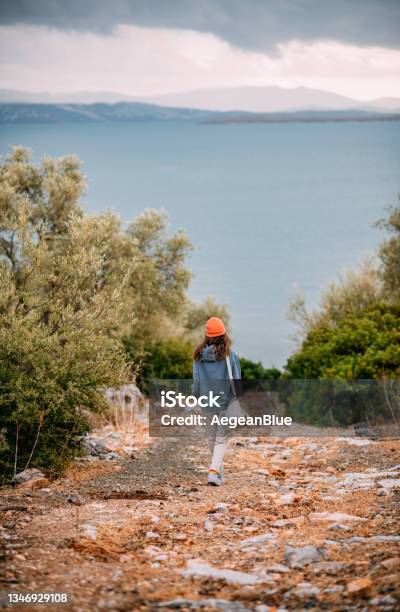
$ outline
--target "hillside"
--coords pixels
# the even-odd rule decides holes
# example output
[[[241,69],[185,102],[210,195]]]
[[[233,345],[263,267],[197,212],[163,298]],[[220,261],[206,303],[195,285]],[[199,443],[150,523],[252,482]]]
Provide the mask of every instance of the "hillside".
[[[255,112],[260,113],[305,111],[310,110],[329,111],[352,110],[364,110],[382,112],[400,112],[400,99],[384,97],[366,101],[362,101],[332,92],[307,87],[247,86],[243,87],[208,88],[149,96],[142,96],[110,91],[104,91],[40,92],[30,92],[6,89],[0,89],[0,103],[52,104],[82,105],[104,103],[109,104],[134,102],[178,109],[193,109],[224,112]]]
[[[281,113],[216,112],[189,108],[173,108],[134,102],[122,102],[113,104],[102,103],[86,104],[60,104],[0,103],[0,124],[51,124],[101,122],[121,122],[125,121],[134,122],[163,121],[192,121],[202,123],[240,123],[323,122],[333,122],[395,120],[400,120],[400,113],[379,113],[372,111],[346,110],[342,111],[305,111]]]
[[[42,104],[20,103],[0,103],[0,124],[33,123],[70,123],[112,121],[149,121],[186,120],[199,120],[207,118],[211,113],[189,109],[180,109],[166,108],[148,104],[123,102],[115,104],[99,103],[85,105],[81,104]]]

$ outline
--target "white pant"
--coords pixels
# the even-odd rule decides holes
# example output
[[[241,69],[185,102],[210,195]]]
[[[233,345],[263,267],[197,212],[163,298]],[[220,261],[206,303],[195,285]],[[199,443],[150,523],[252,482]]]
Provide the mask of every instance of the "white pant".
[[[217,472],[221,471],[227,444],[228,425],[219,425],[216,423],[211,425],[208,433],[211,453],[211,464],[209,469]],[[228,410],[223,410],[218,413],[220,417],[228,415]]]
[[[220,472],[223,462],[224,455],[227,447],[227,438],[230,430],[228,425],[222,425],[214,424],[210,429],[209,436],[210,434],[210,444],[212,456],[211,464],[209,469]],[[220,416],[233,416],[238,417],[245,416],[245,412],[236,397],[229,404],[226,410],[221,411]]]
[[[226,437],[227,431],[227,426],[217,425],[219,424],[215,424],[210,427],[209,437],[210,436],[209,440],[212,457],[210,466],[209,470],[214,470],[219,473],[221,469],[223,464],[223,460],[227,445],[227,441]],[[226,410],[220,413],[222,416],[226,414]]]

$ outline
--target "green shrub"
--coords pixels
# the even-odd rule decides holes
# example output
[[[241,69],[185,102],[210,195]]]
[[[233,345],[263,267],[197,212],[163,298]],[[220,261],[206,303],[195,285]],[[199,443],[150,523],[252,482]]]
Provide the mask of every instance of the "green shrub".
[[[79,453],[80,442],[89,425],[83,409],[99,412],[105,407],[104,388],[123,383],[129,375],[121,346],[116,334],[125,317],[122,298],[128,271],[120,276],[119,287],[102,282],[109,254],[107,237],[115,222],[112,215],[94,216],[84,215],[75,202],[83,185],[77,162],[72,159],[65,159],[58,162],[47,160],[38,169],[30,164],[26,153],[17,151],[0,166],[0,428],[2,435],[0,450],[0,477],[5,481],[15,472],[33,464],[51,473],[58,473],[72,455]]]
[[[384,396],[383,378],[396,379],[400,374],[400,305],[391,305],[378,303],[361,312],[347,315],[334,325],[320,324],[310,330],[301,347],[287,362],[285,376],[296,380],[284,387],[289,414],[295,418],[311,424],[336,424],[347,425],[373,419],[386,418],[390,416],[388,406]]]
[[[377,303],[363,311],[345,316],[342,320],[335,325],[320,325],[310,330],[299,351],[289,358],[286,365],[286,371],[294,378],[318,378],[363,379],[380,378],[384,376],[395,377],[400,374],[400,305],[390,305],[382,303]]]
[[[102,410],[105,405],[103,388],[120,384],[129,377],[120,343],[113,335],[121,314],[119,293],[113,289],[112,295],[97,279],[103,264],[102,223],[85,216],[70,220],[61,252],[56,252],[28,221],[28,216],[22,212],[13,229],[13,243],[19,258],[12,266],[3,259],[0,263],[0,429],[6,429],[5,436],[9,449],[17,450],[16,469],[23,469],[30,461],[36,466],[58,470],[73,453],[79,450],[79,441],[88,425],[81,412],[82,408],[94,411]],[[4,475],[9,475],[15,462],[9,452],[3,451],[0,455],[0,465]],[[92,247],[87,250],[87,242],[93,237]]]
[[[240,361],[242,376],[242,380],[276,380],[280,378],[281,374],[280,370],[274,367],[270,368],[264,368],[260,362],[255,362],[245,358],[240,357]]]
[[[79,452],[82,438],[90,425],[85,415],[105,409],[104,389],[132,381],[132,373],[148,345],[163,332],[188,305],[186,293],[190,275],[185,266],[185,258],[191,246],[184,232],[167,235],[167,216],[162,212],[147,210],[125,227],[116,214],[86,215],[79,201],[86,183],[74,156],[58,159],[45,158],[41,164],[33,165],[26,150],[17,148],[0,163],[0,472],[4,480],[30,463],[52,473],[58,473],[70,458]],[[122,343],[122,337],[129,337],[136,347],[129,364]],[[157,370],[167,354],[159,348]],[[174,359],[181,359],[175,350]]]
[[[137,380],[139,387],[146,393],[149,388],[149,384],[152,379],[168,380],[169,379],[192,379],[192,362],[193,346],[191,342],[186,341],[179,339],[167,338],[163,340],[157,340],[149,343],[145,350],[140,356],[134,345],[130,345],[129,341],[125,339],[125,346],[127,351],[134,359],[140,359]]]

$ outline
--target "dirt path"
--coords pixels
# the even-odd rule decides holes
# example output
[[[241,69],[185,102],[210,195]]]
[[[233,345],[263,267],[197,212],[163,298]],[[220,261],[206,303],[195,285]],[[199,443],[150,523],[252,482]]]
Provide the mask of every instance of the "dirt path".
[[[341,440],[286,439],[233,439],[226,460],[227,483],[221,488],[206,487],[204,469],[208,461],[207,449],[190,440],[160,440],[131,460],[88,462],[74,468],[68,476],[39,491],[7,490],[0,497],[2,511],[1,544],[5,566],[2,583],[3,592],[68,592],[71,599],[67,609],[79,611],[116,610],[254,610],[264,612],[275,609],[285,610],[393,610],[400,609],[400,545],[399,514],[400,442],[361,442],[360,447]],[[42,609],[42,607],[12,605],[12,610]],[[342,512],[354,518],[318,513]],[[59,610],[65,606],[59,605],[45,608]]]

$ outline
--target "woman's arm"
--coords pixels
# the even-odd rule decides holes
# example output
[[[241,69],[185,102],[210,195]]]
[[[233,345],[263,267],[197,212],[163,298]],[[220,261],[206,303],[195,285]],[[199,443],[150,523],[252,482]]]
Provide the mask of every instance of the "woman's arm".
[[[232,350],[231,352],[231,358],[232,372],[233,378],[238,380],[241,379],[241,369],[240,362],[236,354]]]
[[[193,382],[192,389],[193,395],[198,396],[200,392],[200,387],[199,382],[200,378],[199,377],[199,373],[197,365],[197,361],[193,360],[192,370],[193,374]]]

